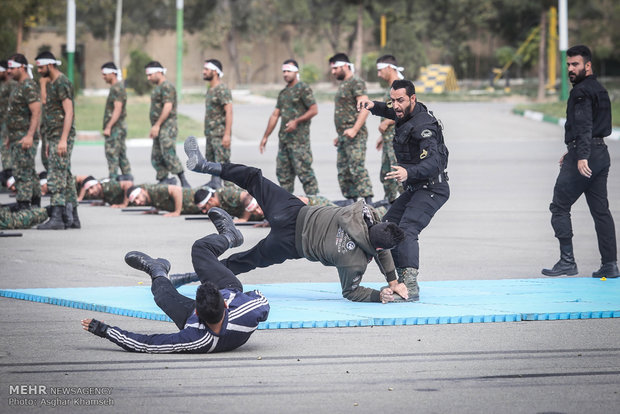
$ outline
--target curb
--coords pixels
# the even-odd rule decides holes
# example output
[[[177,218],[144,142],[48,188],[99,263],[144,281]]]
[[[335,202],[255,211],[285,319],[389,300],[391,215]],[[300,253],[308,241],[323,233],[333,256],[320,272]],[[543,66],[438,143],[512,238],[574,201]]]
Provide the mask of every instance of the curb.
[[[555,124],[561,127],[563,127],[566,121],[566,118],[560,118],[551,116],[543,113],[529,110],[517,109],[516,108],[512,110],[513,114],[519,115],[529,119],[544,122]],[[612,128],[612,133],[606,138],[614,140],[620,140],[620,128]]]

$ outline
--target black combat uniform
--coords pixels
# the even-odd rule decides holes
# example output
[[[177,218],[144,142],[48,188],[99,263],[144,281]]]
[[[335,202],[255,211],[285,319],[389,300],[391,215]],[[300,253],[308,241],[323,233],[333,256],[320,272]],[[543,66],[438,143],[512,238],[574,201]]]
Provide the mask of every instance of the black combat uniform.
[[[398,119],[394,110],[384,102],[374,101],[374,106],[370,111],[374,115],[396,120],[396,128],[393,144],[398,165],[407,170],[407,179],[403,186],[406,191],[396,199],[384,217],[382,221],[395,222],[406,234],[405,240],[391,251],[397,268],[419,268],[419,250],[418,235],[430,222],[434,215],[448,199],[450,194],[447,173],[448,151],[445,145],[441,126],[436,118],[421,102],[417,102],[412,112],[402,118]]]

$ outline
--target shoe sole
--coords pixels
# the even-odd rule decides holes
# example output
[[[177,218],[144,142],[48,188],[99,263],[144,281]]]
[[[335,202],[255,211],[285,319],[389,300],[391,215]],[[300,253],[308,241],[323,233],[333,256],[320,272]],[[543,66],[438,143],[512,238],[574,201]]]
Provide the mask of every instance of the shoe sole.
[[[190,136],[185,140],[184,145],[184,149],[185,153],[189,156],[190,152],[199,151],[199,146],[198,146],[196,138],[194,136]]]
[[[233,228],[233,233],[234,231],[238,243],[230,247],[238,247],[243,244],[244,240],[242,233],[234,226],[234,222],[232,217],[224,210],[218,207],[212,207],[207,214],[210,220],[214,222],[212,215],[219,215],[225,217],[226,220],[229,221]],[[218,232],[219,234],[219,229]]]

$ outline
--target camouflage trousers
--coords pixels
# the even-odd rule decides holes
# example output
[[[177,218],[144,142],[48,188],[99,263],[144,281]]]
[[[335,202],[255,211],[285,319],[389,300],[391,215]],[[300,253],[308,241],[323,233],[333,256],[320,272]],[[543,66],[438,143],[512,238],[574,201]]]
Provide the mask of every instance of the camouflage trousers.
[[[74,143],[74,136],[69,136],[67,143],[67,153],[63,156],[58,155],[58,146],[60,139],[59,135],[54,137],[48,137],[48,144],[49,148],[48,189],[51,195],[50,205],[63,206],[67,203],[72,203],[75,207],[77,204],[77,195],[75,183],[75,179],[71,173],[71,156]]]
[[[297,176],[302,184],[305,194],[312,195],[319,193],[318,182],[312,167],[313,158],[309,139],[305,139],[296,139],[286,143],[279,139],[279,146],[276,165],[276,175],[281,187],[292,193],[294,192],[295,177]]]
[[[49,170],[49,157],[47,153],[45,151],[47,144],[47,139],[45,134],[41,132],[41,145],[42,143],[41,150],[41,161],[43,166],[46,171]]]
[[[367,141],[367,133],[360,131],[355,138],[352,139],[345,136],[339,136],[338,140],[337,157],[337,162],[338,180],[341,191],[345,198],[369,197],[373,197],[372,185],[365,164]]]
[[[382,160],[380,172],[380,180],[383,185],[385,197],[389,202],[392,202],[404,191],[401,183],[394,179],[385,179],[386,174],[392,171],[391,165],[397,165],[397,162],[393,146],[393,138],[386,139],[384,136],[382,151]]]
[[[9,208],[5,207],[0,207],[0,229],[27,229],[33,226],[44,222],[48,217],[46,209],[42,208],[34,208],[15,212],[11,212]]]
[[[10,146],[6,144],[8,144],[8,133],[7,128],[5,124],[0,125],[0,159],[2,163],[2,170],[11,169],[13,166],[13,162],[12,162]]]
[[[206,141],[205,158],[209,161],[217,162],[222,163],[229,163],[231,155],[231,148],[225,148],[222,144],[222,137],[216,137],[206,136]]]
[[[183,172],[183,167],[176,153],[176,145],[177,129],[175,125],[174,127],[161,127],[158,137],[153,139],[153,143],[151,157],[151,163],[156,172],[156,178],[158,181],[166,178],[170,172],[175,175]]]
[[[13,175],[15,179],[15,184],[17,192],[16,197],[16,201],[26,202],[30,202],[33,197],[41,197],[41,189],[38,176],[35,167],[35,159],[38,147],[38,139],[35,139],[31,148],[24,150],[21,143],[18,141],[11,142],[10,146],[13,163]]]
[[[118,175],[118,171],[120,168],[121,174],[131,174],[131,167],[127,157],[126,144],[127,128],[124,122],[121,126],[116,125],[111,130],[110,136],[105,137],[105,143],[104,147],[106,159],[108,164],[109,178],[114,180]]]
[[[308,201],[307,205],[310,206],[335,206],[335,204],[330,200],[323,196],[317,195],[307,195]]]

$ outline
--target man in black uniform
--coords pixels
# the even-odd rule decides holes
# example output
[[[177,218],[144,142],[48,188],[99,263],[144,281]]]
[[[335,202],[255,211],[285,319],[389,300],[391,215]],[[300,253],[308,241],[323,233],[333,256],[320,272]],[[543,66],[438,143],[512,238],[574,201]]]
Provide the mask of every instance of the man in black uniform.
[[[567,50],[567,62],[569,79],[573,85],[567,104],[567,116],[565,126],[565,142],[569,151],[560,159],[561,168],[554,189],[553,199],[550,208],[552,214],[551,223],[560,244],[560,260],[550,269],[543,269],[542,273],[547,276],[576,275],[578,271],[573,252],[572,239],[573,235],[570,215],[571,207],[584,192],[595,225],[602,266],[591,275],[596,278],[604,277],[617,278],[620,274],[617,265],[617,251],[614,221],[610,211],[607,196],[607,182],[610,165],[610,156],[603,138],[611,134],[611,106],[608,94],[593,74],[590,49],[579,44]]]
[[[403,184],[405,192],[396,199],[382,220],[397,223],[405,233],[405,240],[395,248],[392,252],[399,279],[412,278],[417,282],[415,287],[418,292],[417,279],[419,264],[419,250],[418,235],[430,222],[434,215],[448,199],[450,193],[447,174],[448,150],[444,143],[442,129],[439,122],[423,103],[417,102],[413,83],[408,80],[397,80],[392,83],[389,102],[363,100],[358,103],[358,110],[368,109],[374,115],[396,120],[393,144],[398,165],[392,166],[392,171],[386,175],[386,179],[394,179]]]

